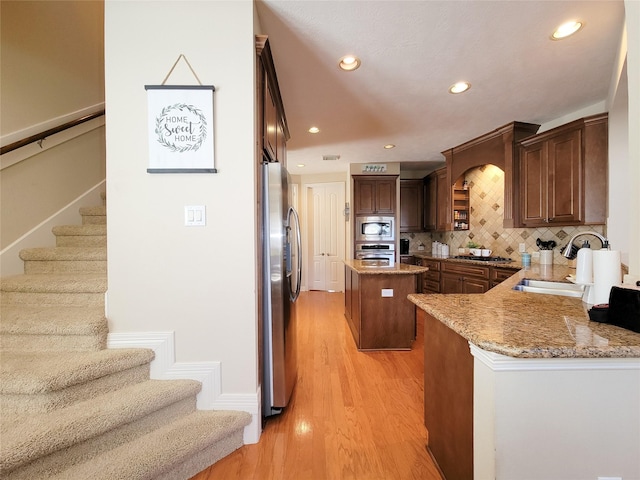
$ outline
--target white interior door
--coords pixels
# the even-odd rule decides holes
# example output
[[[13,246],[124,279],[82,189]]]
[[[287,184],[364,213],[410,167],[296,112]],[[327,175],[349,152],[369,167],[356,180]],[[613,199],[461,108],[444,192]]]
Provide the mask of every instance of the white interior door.
[[[308,185],[309,233],[309,288],[313,290],[344,291],[344,242],[345,220],[343,215],[345,194],[343,183],[337,182],[333,183]]]

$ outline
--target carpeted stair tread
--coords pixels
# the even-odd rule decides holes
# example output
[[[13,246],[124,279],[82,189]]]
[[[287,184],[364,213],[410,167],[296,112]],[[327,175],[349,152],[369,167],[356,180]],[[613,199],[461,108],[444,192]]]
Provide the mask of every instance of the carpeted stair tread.
[[[82,352],[3,352],[0,370],[0,394],[40,394],[59,390],[106,376],[110,374],[148,363],[154,358],[154,351],[147,349],[105,349],[105,350]]]
[[[103,273],[75,273],[69,274],[57,273],[44,275],[36,274],[28,274],[18,275],[2,278],[1,289],[4,292],[41,293],[104,293],[107,289],[107,276]]]
[[[55,411],[23,417],[19,421],[5,425],[2,432],[2,441],[0,445],[0,476],[32,461],[50,454],[76,445],[138,420],[160,409],[189,397],[193,397],[195,406],[195,397],[201,388],[201,384],[193,380],[148,380],[148,381],[129,386]]]
[[[20,306],[6,305],[2,307],[2,320],[0,324],[0,334],[11,334],[34,335],[42,334],[59,335],[100,335],[108,333],[108,326],[103,307],[55,306],[24,305]]]
[[[251,416],[248,412],[230,411],[197,411],[192,414],[174,421],[167,425],[124,445],[111,450],[82,464],[76,465],[49,479],[52,480],[124,480],[170,478],[181,479],[188,478],[242,446],[241,430],[251,422]],[[168,475],[176,466],[188,462],[190,458],[217,442],[221,443],[218,452],[211,452],[203,463],[185,476],[172,476]]]
[[[74,261],[107,260],[107,251],[106,247],[51,247],[47,248],[33,248],[23,249],[19,254],[20,258],[25,261]]]

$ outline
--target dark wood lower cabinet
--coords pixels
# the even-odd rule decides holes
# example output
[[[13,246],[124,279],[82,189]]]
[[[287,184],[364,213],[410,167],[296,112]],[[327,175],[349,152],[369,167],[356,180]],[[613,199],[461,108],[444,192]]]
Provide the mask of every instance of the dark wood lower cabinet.
[[[355,341],[358,350],[409,350],[415,339],[416,326],[415,307],[407,298],[409,294],[416,293],[416,275],[412,274],[401,275],[397,274],[361,274],[345,266],[345,316]],[[390,290],[391,296],[382,296],[382,290]]]
[[[459,263],[447,262],[442,262],[442,271],[441,275],[442,287],[442,293],[461,293],[465,294],[470,293],[484,293],[490,289],[489,272],[490,268],[487,266],[480,266],[471,264],[465,265]]]
[[[428,433],[428,441],[427,448],[447,480],[468,480],[473,478],[473,360],[467,340],[421,309],[417,309],[417,314],[424,322],[424,411],[425,423]]]

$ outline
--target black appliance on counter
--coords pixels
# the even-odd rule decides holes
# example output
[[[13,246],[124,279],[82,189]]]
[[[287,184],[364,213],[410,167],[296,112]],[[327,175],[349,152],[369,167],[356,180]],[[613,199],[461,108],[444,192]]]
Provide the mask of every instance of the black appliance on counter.
[[[405,255],[409,254],[409,248],[410,244],[409,239],[400,239],[400,253],[401,255]]]

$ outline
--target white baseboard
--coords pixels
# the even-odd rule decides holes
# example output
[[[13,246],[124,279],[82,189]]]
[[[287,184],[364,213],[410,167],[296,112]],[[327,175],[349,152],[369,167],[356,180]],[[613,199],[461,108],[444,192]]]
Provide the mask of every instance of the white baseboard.
[[[252,415],[252,422],[243,430],[244,444],[253,444],[258,442],[262,431],[260,391],[250,394],[223,394],[221,383],[221,363],[216,361],[206,362],[189,362],[175,363],[175,354],[174,332],[169,332],[109,333],[107,344],[107,348],[146,348],[155,351],[155,357],[150,366],[150,378],[155,379],[192,379],[201,382],[203,388],[197,397],[197,408],[201,410],[231,410],[246,411]]]

